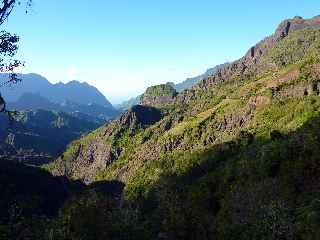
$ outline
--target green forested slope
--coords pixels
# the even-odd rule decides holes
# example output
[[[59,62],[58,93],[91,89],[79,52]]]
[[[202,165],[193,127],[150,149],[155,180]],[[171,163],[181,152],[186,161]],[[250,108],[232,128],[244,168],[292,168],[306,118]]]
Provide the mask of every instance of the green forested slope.
[[[4,114],[0,115],[0,161],[5,160],[20,161],[27,164],[36,165],[41,165],[52,161],[63,152],[66,146],[73,140],[79,138],[83,134],[96,128],[102,125],[93,121],[92,121],[69,115],[67,113],[44,110],[37,110],[21,112],[16,116],[14,120],[9,120],[8,116]]]
[[[319,18],[308,20],[296,18],[282,23],[274,34],[253,47],[243,58],[226,66],[191,89],[178,94],[162,106],[160,101],[153,106],[135,106],[118,119],[72,143],[61,157],[46,168],[53,173],[94,185],[108,181],[117,181],[125,185],[119,202],[111,202],[98,191],[82,192],[67,201],[59,216],[47,226],[55,237],[69,239],[289,239],[319,239],[320,207],[320,98],[319,94],[320,80],[320,32],[318,28]]]

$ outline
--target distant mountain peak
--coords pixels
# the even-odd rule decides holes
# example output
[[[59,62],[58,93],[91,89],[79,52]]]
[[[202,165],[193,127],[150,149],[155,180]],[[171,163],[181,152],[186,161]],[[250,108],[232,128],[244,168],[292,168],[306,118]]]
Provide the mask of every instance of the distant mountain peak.
[[[73,80],[67,83],[60,82],[55,84],[50,83],[47,79],[40,75],[35,73],[28,74],[18,74],[22,81],[20,85],[11,89],[3,89],[2,94],[7,100],[9,102],[14,102],[18,100],[24,93],[38,93],[49,100],[54,103],[62,104],[65,100],[70,100],[75,103],[87,105],[89,103],[94,103],[114,110],[113,106],[106,98],[96,87],[92,86],[86,82],[82,83],[76,80]],[[9,76],[9,74],[0,74],[0,80],[5,81]]]
[[[81,82],[78,80],[72,80],[64,84],[67,85],[74,85],[72,84],[79,85],[87,86],[94,87],[86,82]]]

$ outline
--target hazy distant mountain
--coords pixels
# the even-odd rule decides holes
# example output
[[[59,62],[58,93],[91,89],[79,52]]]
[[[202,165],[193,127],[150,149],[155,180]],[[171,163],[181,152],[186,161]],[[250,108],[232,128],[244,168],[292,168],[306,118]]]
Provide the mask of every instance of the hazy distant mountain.
[[[22,79],[22,82],[7,88],[3,88],[1,93],[5,98],[8,103],[8,107],[20,110],[29,110],[44,109],[56,111],[61,111],[73,114],[73,113],[78,112],[90,115],[94,118],[105,119],[113,118],[117,116],[118,112],[98,89],[86,83],[81,83],[77,81],[72,81],[66,84],[62,83],[52,84],[45,78],[37,74],[19,74],[18,77]],[[0,74],[0,82],[4,81],[10,76],[7,74]]]
[[[115,105],[116,109],[122,112],[127,110],[128,109],[132,106],[139,104],[141,96],[140,94],[139,96],[131,98],[128,100],[121,103],[117,105]]]
[[[225,64],[221,64],[209,69],[205,72],[205,73],[198,76],[192,78],[188,78],[184,81],[178,84],[175,84],[174,87],[178,92],[180,92],[186,89],[190,88],[201,81],[202,80],[207,77],[216,73],[216,71],[222,68]]]
[[[77,116],[90,121],[101,123],[106,120],[111,119],[117,116],[118,112],[113,108],[108,107],[93,103],[87,104],[81,104],[73,102],[68,100],[61,103],[54,103],[48,100],[47,98],[43,97],[38,93],[25,93],[15,102],[8,102],[8,108],[20,111],[36,110],[41,109],[68,113],[74,116]]]
[[[87,83],[81,83],[77,81],[72,81],[66,84],[62,83],[52,84],[45,78],[37,74],[32,73],[30,74],[19,74],[18,77],[22,79],[22,82],[9,88],[4,88],[1,93],[5,97],[8,102],[14,102],[18,100],[24,93],[36,93],[41,96],[45,97],[50,101],[56,103],[62,103],[66,101],[70,101],[81,104],[85,104],[93,103],[101,105],[113,109],[112,105],[98,89],[92,86]],[[9,74],[0,74],[0,80],[1,82],[8,78]]]
[[[17,110],[21,113],[12,123],[8,122],[8,117],[5,115],[0,115],[0,159],[8,159],[22,161],[26,163],[39,165],[50,161],[59,155],[70,142],[76,139],[86,132],[91,131],[102,125],[108,120],[115,118],[119,114],[116,110],[98,89],[86,83],[82,83],[75,81],[70,82],[66,84],[61,83],[55,84],[51,84],[48,80],[41,76],[36,74],[19,74],[18,77],[22,79],[21,83],[2,89],[1,94],[6,98],[8,110]],[[7,74],[0,74],[0,82],[4,82],[10,76]],[[27,156],[20,160],[21,155]]]

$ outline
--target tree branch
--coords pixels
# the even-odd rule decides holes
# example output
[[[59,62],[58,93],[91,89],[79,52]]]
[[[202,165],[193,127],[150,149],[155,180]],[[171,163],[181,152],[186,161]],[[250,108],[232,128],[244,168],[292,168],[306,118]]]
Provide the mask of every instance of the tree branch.
[[[2,0],[2,4],[0,8],[0,25],[4,24],[3,23],[8,17],[10,15],[13,8],[16,3],[16,0]]]

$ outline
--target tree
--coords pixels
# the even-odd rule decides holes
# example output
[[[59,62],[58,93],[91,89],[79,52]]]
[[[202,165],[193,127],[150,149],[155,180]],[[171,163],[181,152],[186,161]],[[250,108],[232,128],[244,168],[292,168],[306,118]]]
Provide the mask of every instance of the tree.
[[[0,30],[0,72],[9,72],[10,74],[9,79],[3,82],[0,82],[0,88],[4,87],[8,85],[18,83],[16,82],[22,81],[18,77],[14,72],[14,69],[24,64],[19,60],[14,59],[15,54],[16,55],[18,48],[19,37],[15,34],[11,34],[3,30]],[[31,5],[33,0],[1,0],[0,7],[0,26],[1,28],[10,15],[15,7],[21,5],[24,1],[26,8],[26,12]],[[10,115],[10,111],[6,110],[6,104],[5,99],[1,95],[0,91],[0,112],[4,112]]]

